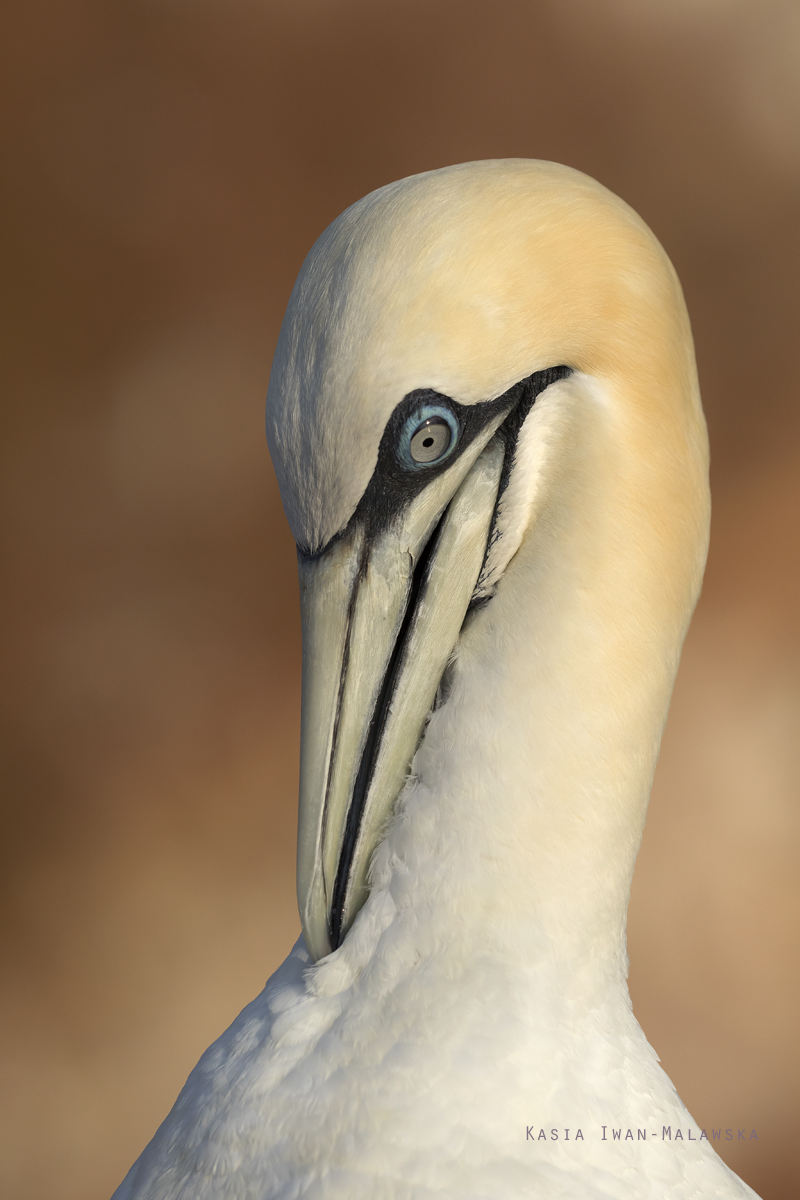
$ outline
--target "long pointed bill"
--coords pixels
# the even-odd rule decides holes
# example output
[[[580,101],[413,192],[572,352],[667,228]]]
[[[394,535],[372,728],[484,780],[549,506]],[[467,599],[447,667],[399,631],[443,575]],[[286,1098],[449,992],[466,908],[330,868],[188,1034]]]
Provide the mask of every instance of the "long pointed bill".
[[[318,558],[299,560],[303,643],[302,732],[298,858],[298,899],[306,944],[316,960],[338,947],[366,897],[368,866],[407,776],[447,664],[455,646],[484,560],[503,465],[504,447],[493,435],[506,413],[500,413],[463,455],[409,504],[396,522],[371,539],[356,525]]]

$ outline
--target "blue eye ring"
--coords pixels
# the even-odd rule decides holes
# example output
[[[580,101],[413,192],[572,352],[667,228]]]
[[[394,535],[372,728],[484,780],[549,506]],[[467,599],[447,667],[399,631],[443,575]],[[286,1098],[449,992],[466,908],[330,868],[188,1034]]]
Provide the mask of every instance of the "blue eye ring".
[[[446,406],[426,404],[416,409],[406,420],[399,438],[398,455],[402,464],[407,468],[417,471],[440,465],[451,456],[459,440],[460,428],[455,414]],[[445,441],[441,435],[449,432],[449,438]]]

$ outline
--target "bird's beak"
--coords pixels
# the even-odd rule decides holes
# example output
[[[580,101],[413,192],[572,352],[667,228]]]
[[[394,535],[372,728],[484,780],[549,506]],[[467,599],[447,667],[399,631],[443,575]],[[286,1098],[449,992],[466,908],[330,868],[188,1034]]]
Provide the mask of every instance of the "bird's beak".
[[[303,649],[301,766],[298,845],[298,899],[306,945],[315,960],[339,946],[367,895],[368,866],[406,779],[445,670],[456,643],[482,567],[499,488],[505,448],[495,432],[506,413],[500,413],[458,460],[418,495],[389,527],[370,537],[366,525],[353,522],[346,533],[315,558],[299,557]]]

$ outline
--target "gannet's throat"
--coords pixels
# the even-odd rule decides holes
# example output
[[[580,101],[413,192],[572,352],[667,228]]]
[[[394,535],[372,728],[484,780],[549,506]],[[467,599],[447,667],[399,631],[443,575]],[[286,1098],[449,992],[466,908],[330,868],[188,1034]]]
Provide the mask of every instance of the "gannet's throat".
[[[367,875],[372,852],[379,842],[420,741],[440,683],[459,636],[494,536],[499,501],[512,472],[517,436],[536,398],[549,384],[571,373],[568,367],[555,367],[526,378],[495,400],[466,406],[427,389],[410,393],[392,413],[383,435],[373,476],[346,528],[313,557],[299,552],[303,636],[303,696],[300,815],[298,846],[298,895],[306,942],[315,959],[338,947],[367,895]],[[447,451],[440,462],[415,462],[408,452],[408,431],[431,412],[444,430],[439,436]]]

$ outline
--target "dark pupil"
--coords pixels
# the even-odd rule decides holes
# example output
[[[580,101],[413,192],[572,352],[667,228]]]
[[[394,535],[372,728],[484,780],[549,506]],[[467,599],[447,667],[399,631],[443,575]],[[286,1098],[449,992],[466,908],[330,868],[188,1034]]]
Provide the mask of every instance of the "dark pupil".
[[[423,464],[437,461],[446,454],[453,440],[453,434],[448,424],[441,418],[433,417],[421,423],[411,438],[409,449],[412,461]]]

